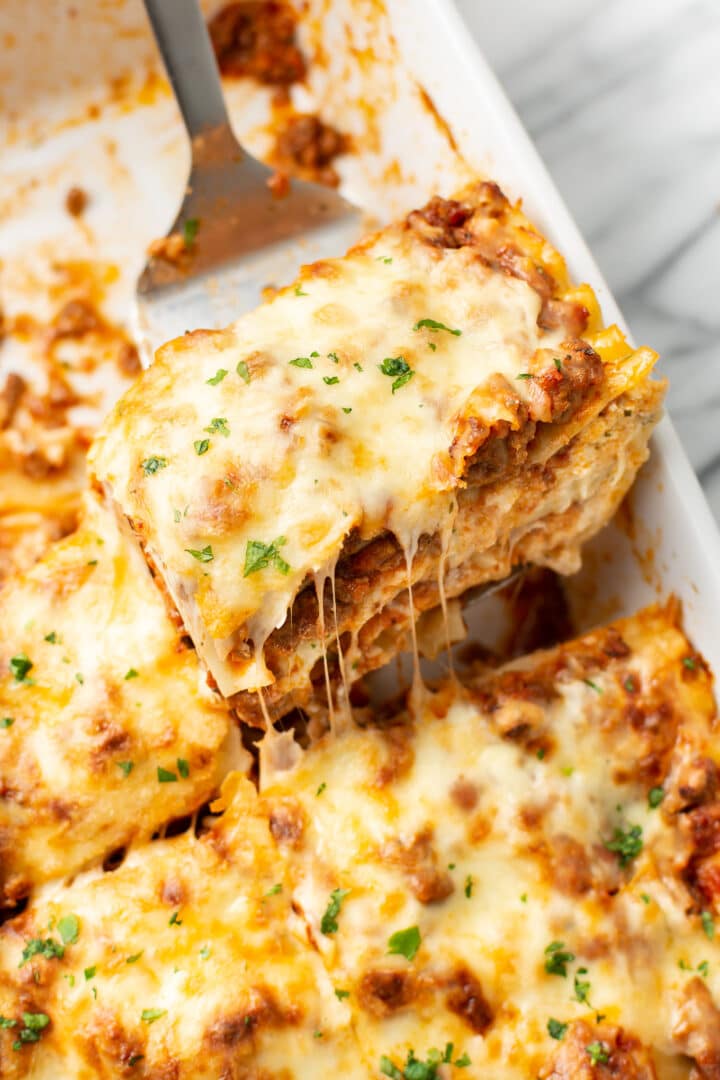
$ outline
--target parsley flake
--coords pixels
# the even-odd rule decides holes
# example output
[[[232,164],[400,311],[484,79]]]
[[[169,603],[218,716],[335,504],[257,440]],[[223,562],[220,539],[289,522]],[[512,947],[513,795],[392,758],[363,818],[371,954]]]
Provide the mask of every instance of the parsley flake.
[[[550,1037],[556,1040],[562,1040],[566,1033],[569,1024],[561,1022],[554,1018],[550,1018],[547,1023],[547,1030]]]
[[[12,674],[16,682],[24,682],[28,674],[33,667],[33,663],[23,652],[10,659],[9,664],[10,673]]]
[[[567,977],[567,964],[575,960],[575,955],[568,951],[565,951],[564,942],[558,941],[554,941],[544,950],[545,956],[544,968],[547,974]]]
[[[290,571],[290,565],[279,555],[279,549],[287,543],[286,538],[281,536],[268,545],[258,540],[249,540],[247,544],[243,577],[247,577],[271,565],[281,573],[287,575]]]
[[[11,1019],[0,1015],[0,1028],[7,1029],[11,1028],[16,1026],[17,1022],[15,1019]]]
[[[402,356],[396,357],[386,357],[378,367],[381,372],[385,375],[393,378],[392,389],[393,394],[400,388],[405,385],[411,380],[415,373],[414,371]]]
[[[322,916],[320,928],[323,935],[328,935],[338,932],[338,927],[337,918],[340,912],[344,900],[350,893],[350,889],[344,889],[336,888],[331,892],[329,901],[326,910]]]
[[[64,945],[74,944],[78,941],[79,933],[79,921],[76,915],[70,914],[60,918],[57,925],[57,929]]]
[[[201,550],[193,549],[185,549],[186,552],[199,562],[206,563],[212,561],[214,557],[213,551],[211,545],[208,545]]]
[[[326,782],[322,782],[319,786],[316,791],[316,797],[319,796],[325,791],[327,786]]]
[[[353,367],[359,372],[362,373],[364,370],[361,364],[357,361],[353,363]]]
[[[640,854],[643,848],[642,829],[641,825],[632,825],[626,830],[615,827],[612,840],[604,842],[606,849],[618,855],[620,866],[625,867],[636,857]]]
[[[152,456],[142,460],[141,467],[146,476],[154,474],[167,467],[168,463],[165,457]]]
[[[464,890],[466,898],[471,898],[474,884],[472,875],[468,874],[465,880]]]
[[[338,384],[340,380],[338,376],[323,376],[323,382],[327,385],[333,385]]]
[[[131,955],[127,957],[125,962],[128,964],[133,964],[137,962],[142,956],[145,950],[140,950],[139,952]]]
[[[51,632],[44,636],[44,640],[49,643],[55,644],[59,643],[58,635],[55,631],[51,631]]]
[[[472,1063],[466,1052],[453,1061],[452,1056],[454,1047],[452,1043],[447,1043],[443,1052],[436,1048],[429,1049],[424,1062],[416,1057],[413,1050],[409,1050],[403,1069],[398,1068],[386,1055],[381,1056],[380,1063],[380,1072],[394,1080],[438,1080],[439,1075],[438,1069],[441,1064],[451,1064],[458,1068],[466,1068]]]
[[[580,976],[587,974],[587,968],[580,967],[574,977],[574,999],[580,1003],[588,1004],[591,1008],[589,997],[591,986],[590,981],[581,979]]]
[[[201,959],[205,960],[209,958],[211,954],[211,950],[209,946],[205,944],[199,951],[199,955]]]
[[[95,976],[97,969],[97,965],[92,965],[84,969],[84,975],[85,981],[89,981]]]
[[[602,689],[598,684],[587,678],[583,680],[584,684],[597,693],[602,695],[603,691]]]
[[[228,374],[228,370],[220,368],[214,375],[205,382],[210,385],[216,385],[220,383]]]
[[[421,945],[421,936],[418,926],[413,926],[406,929],[395,932],[388,940],[388,955],[403,955],[408,961],[412,961],[416,955]]]
[[[350,994],[349,990],[339,989],[335,989],[334,992],[337,999],[341,1000],[349,998]]]
[[[430,318],[424,318],[414,324],[413,329],[415,331],[425,328],[433,332],[444,331],[449,333],[454,336],[461,336],[462,331],[458,329],[453,329],[442,323]]]
[[[177,758],[176,762],[179,774],[183,778],[189,778],[189,763],[187,759]]]
[[[283,888],[281,883],[276,883],[265,893],[263,898],[269,897],[281,893]]]
[[[217,433],[225,437],[229,437],[230,435],[227,418],[222,417],[212,418],[209,426],[203,430],[212,433]]]
[[[301,357],[297,357],[290,361],[289,364],[296,367],[306,369],[313,369],[314,365],[310,357]]]
[[[49,960],[54,958],[61,959],[64,955],[65,950],[63,945],[52,938],[34,938],[28,940],[22,951],[21,960],[18,966],[20,968],[24,966],[32,957],[39,955]]]
[[[191,250],[194,246],[196,239],[200,223],[198,218],[188,218],[183,225],[183,239],[184,245],[187,250]]]
[[[165,1009],[153,1008],[155,1009],[144,1009],[141,1014],[141,1021],[147,1024],[151,1024],[167,1014],[167,1010]]]
[[[531,373],[521,373],[516,376],[516,380],[526,380],[534,378],[534,375]]]
[[[683,658],[682,663],[685,668],[691,671],[695,671],[697,667],[697,663],[694,657],[688,656]]]
[[[122,772],[125,777],[129,776],[129,775],[134,767],[134,762],[129,760],[124,761],[119,761],[115,764],[120,768]]]
[[[137,670],[133,668],[129,668],[125,675],[123,680],[127,681],[139,677],[139,674]]]
[[[180,911],[176,909],[172,914],[167,925],[171,926],[176,925],[181,927],[183,920],[179,918]]]
[[[13,1049],[17,1050],[21,1049],[23,1043],[34,1043],[39,1041],[42,1033],[50,1023],[50,1017],[43,1013],[34,1013],[22,1012],[22,1018],[23,1026],[18,1033],[20,1039],[13,1044]]]
[[[8,729],[13,725],[15,721],[13,717],[4,717],[0,719],[0,729]]]
[[[247,384],[251,382],[251,377],[247,362],[241,359],[236,366],[236,372],[243,380]]]
[[[197,455],[200,456],[204,455],[209,449],[210,445],[210,441],[207,439],[203,439],[201,440],[195,440],[193,443],[194,448]]]
[[[348,414],[352,413],[352,407],[342,407],[342,409],[343,413]]]
[[[158,766],[157,769],[157,776],[158,782],[162,783],[177,782],[178,778],[174,772]]]
[[[609,1054],[606,1045],[598,1041],[595,1041],[585,1047],[586,1052],[589,1056],[593,1065],[599,1064],[607,1064],[609,1061]]]
[[[662,802],[665,796],[665,792],[663,787],[652,787],[648,794],[648,804],[649,808],[654,809],[658,807]]]
[[[558,372],[562,372],[563,371],[563,367],[562,360],[558,357],[554,358],[554,364]]]
[[[300,285],[296,285],[294,289],[294,292],[296,296],[307,296],[308,294],[302,290],[301,286]]]
[[[713,916],[710,911],[704,910],[701,914],[701,921],[703,929],[707,938],[712,941],[714,939],[715,931],[715,926]]]

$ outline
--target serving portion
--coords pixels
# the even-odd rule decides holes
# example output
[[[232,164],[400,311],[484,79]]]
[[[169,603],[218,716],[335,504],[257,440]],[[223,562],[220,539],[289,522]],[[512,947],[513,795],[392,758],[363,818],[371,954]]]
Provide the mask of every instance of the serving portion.
[[[225,331],[195,331],[165,346],[115,409],[93,446],[90,463],[97,483],[127,516],[219,687],[243,720],[267,723],[297,705],[346,700],[348,684],[405,649],[417,615],[527,562],[569,572],[579,567],[579,546],[609,520],[647,454],[647,441],[660,412],[663,384],[649,381],[655,355],[648,349],[632,350],[617,327],[603,328],[591,288],[570,285],[562,258],[491,182],[477,181],[454,199],[436,198],[338,259],[305,267],[297,282]]]
[[[321,739],[291,772],[268,778],[261,795],[240,775],[228,777],[219,805],[224,815],[187,834],[140,847],[113,873],[90,872],[69,885],[48,887],[0,932],[0,1070],[9,1077],[174,1076],[178,1077],[317,1076],[334,1070],[351,1076],[527,1078],[596,1077],[715,1076],[720,1065],[720,1012],[713,999],[720,985],[717,865],[718,767],[711,679],[703,660],[682,635],[674,606],[658,608],[499,670],[428,691],[423,707]]]
[[[8,581],[0,596],[0,909],[13,906],[44,880],[67,877],[114,854],[132,842],[143,841],[176,818],[193,812],[216,793],[228,769],[241,767],[245,759],[237,730],[224,705],[208,688],[194,652],[170,616],[133,540],[118,529],[114,516],[91,498],[86,498],[81,526],[73,535],[54,545],[30,571]]]

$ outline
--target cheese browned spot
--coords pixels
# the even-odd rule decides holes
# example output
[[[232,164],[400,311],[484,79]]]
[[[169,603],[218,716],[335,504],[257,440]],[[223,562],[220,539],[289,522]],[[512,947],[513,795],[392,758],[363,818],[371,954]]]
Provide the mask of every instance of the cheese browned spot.
[[[208,690],[194,652],[185,646],[131,538],[124,535],[110,513],[89,497],[79,531],[56,545],[26,574],[8,581],[0,596],[0,719],[0,905],[15,903],[41,882],[75,873],[134,841],[145,839],[172,819],[192,812],[215,793],[228,769],[245,761],[234,725],[219,697]]]
[[[578,567],[580,545],[609,519],[646,456],[649,434],[659,415],[663,386],[648,380],[655,354],[630,348],[617,327],[603,328],[592,290],[570,283],[563,260],[494,184],[477,181],[455,200],[438,199],[352,249],[345,257],[304,267],[296,283],[224,331],[198,331],[166,345],[110,416],[91,453],[95,480],[125,513],[166,585],[203,660],[241,718],[259,726],[299,705],[316,713],[328,701],[342,708],[349,685],[365,672],[379,667],[410,642],[412,618],[528,562],[567,572]],[[150,455],[168,464],[150,473],[142,465]],[[214,382],[219,367],[229,374]]]

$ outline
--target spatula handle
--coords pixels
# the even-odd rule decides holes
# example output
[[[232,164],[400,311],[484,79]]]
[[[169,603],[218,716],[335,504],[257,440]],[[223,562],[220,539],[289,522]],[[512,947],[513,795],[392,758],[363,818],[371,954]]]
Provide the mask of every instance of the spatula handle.
[[[167,72],[187,130],[191,140],[211,129],[230,126],[222,91],[219,70],[198,0],[144,0],[145,7]]]

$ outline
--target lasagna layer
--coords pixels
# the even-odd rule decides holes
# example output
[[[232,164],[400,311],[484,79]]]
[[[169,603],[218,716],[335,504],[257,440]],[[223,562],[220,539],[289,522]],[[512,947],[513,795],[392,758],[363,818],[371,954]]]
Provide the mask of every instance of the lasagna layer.
[[[511,664],[462,688],[450,683],[427,695],[421,711],[322,738],[285,777],[281,773],[262,790],[272,832],[289,867],[294,899],[334,982],[345,990],[357,1036],[375,1073],[412,1079],[414,1057],[428,1065],[453,1044],[440,1075],[498,1080],[629,1077],[668,1080],[690,1075],[708,1080],[720,1070],[720,863],[718,773],[720,759],[710,675],[677,626],[673,609],[655,608],[565,646]]]
[[[0,596],[0,906],[13,904],[40,882],[74,873],[131,842],[147,838],[169,820],[193,812],[214,794],[224,774],[243,760],[234,725],[218,695],[209,690],[195,654],[166,613],[164,601],[132,539],[119,532],[113,515],[88,497],[81,526],[75,534],[55,544],[29,572],[7,582]]]
[[[114,872],[89,871],[68,884],[43,885],[24,912],[0,928],[0,1076],[79,1079],[119,1077],[286,1080],[334,1075],[401,1080],[612,1080],[713,1080],[720,1068],[720,915],[718,754],[711,680],[702,658],[687,643],[668,605],[470,680],[440,685],[409,711],[320,739],[290,769],[267,776],[261,795],[238,773],[228,777],[214,811],[225,811],[196,831],[134,849]],[[266,760],[287,755],[287,736],[273,735]]]
[[[404,587],[445,574],[452,540],[461,495],[477,523],[476,554],[495,544],[512,551],[514,537],[538,522],[537,503],[521,518],[512,491],[503,506],[503,486],[545,468],[557,474],[561,454],[613,401],[646,387],[655,356],[648,350],[633,351],[616,328],[603,330],[592,290],[571,285],[562,259],[493,184],[479,181],[455,200],[437,199],[353,249],[344,258],[306,266],[295,284],[223,332],[197,331],[165,346],[115,409],[91,450],[94,476],[128,517],[224,696],[283,684],[271,694],[277,705],[310,693],[314,656],[300,656],[293,643],[285,669],[273,670],[265,648],[274,630],[293,635],[295,603],[360,563],[378,570],[377,543],[390,540],[392,561],[402,554]],[[399,591],[399,575],[391,566],[390,575],[354,573],[344,583],[349,614],[342,626],[318,618],[312,632],[321,652],[347,629],[351,637]],[[488,581],[498,560],[491,557],[468,585]],[[558,484],[579,490],[592,482],[567,474]],[[553,565],[553,554],[537,544],[536,561]],[[555,502],[563,513],[573,499],[556,492]],[[577,553],[569,542],[565,562],[575,565]],[[565,537],[552,536],[549,544],[556,551]],[[516,515],[511,525],[503,520],[510,507]],[[605,463],[585,462],[588,472]]]

